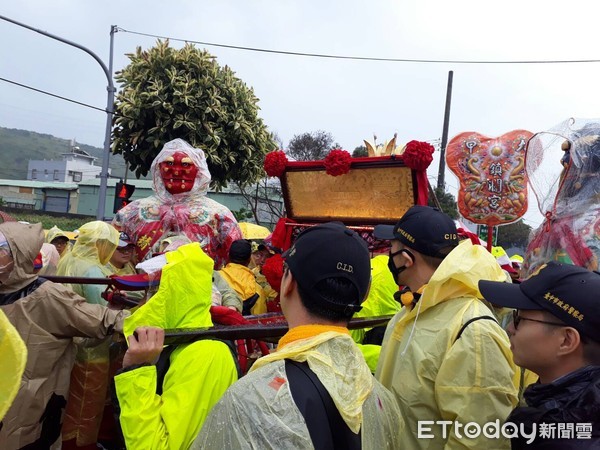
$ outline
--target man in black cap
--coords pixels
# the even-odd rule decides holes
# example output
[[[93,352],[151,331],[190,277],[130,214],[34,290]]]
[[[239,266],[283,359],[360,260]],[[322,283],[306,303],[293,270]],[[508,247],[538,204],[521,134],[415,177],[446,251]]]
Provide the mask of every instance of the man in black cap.
[[[600,274],[572,265],[549,262],[519,285],[480,281],[479,287],[486,300],[500,306],[515,308],[512,324],[508,329],[515,362],[539,375],[539,383],[529,386],[523,394],[528,406],[517,407],[506,420],[524,427],[529,435],[536,429],[537,438],[532,445],[523,437],[512,438],[513,449],[527,448],[586,449],[600,449],[600,304],[598,296],[600,292]],[[546,424],[543,436],[541,424]]]
[[[251,242],[245,239],[241,239],[233,242],[230,247],[228,255],[229,260],[226,266],[218,272],[218,276],[222,277],[235,292],[242,301],[243,308],[242,312],[244,315],[255,314],[267,311],[257,311],[265,305],[265,297],[262,288],[258,283],[252,270],[248,267],[251,259],[252,249]]]
[[[228,389],[218,404],[213,408],[192,448],[203,449],[243,448],[354,449],[363,448],[398,449],[398,438],[403,429],[401,416],[392,395],[374,379],[361,353],[349,335],[347,324],[368,293],[370,281],[370,260],[367,245],[357,234],[340,223],[328,223],[309,228],[300,234],[293,246],[283,255],[285,263],[281,287],[281,307],[289,325],[289,331],[279,342],[277,351],[256,361],[249,373]]]
[[[386,330],[375,377],[395,395],[408,428],[402,435],[400,448],[421,449],[444,448],[488,448],[493,443],[493,448],[508,448],[508,441],[491,441],[481,434],[467,438],[460,428],[472,422],[480,427],[489,422],[504,421],[517,402],[515,367],[510,354],[508,337],[496,320],[492,311],[479,297],[477,282],[482,279],[504,281],[506,276],[492,255],[483,247],[466,240],[459,244],[456,227],[452,219],[438,209],[425,206],[412,206],[395,225],[378,225],[374,232],[376,238],[391,240],[389,267],[398,285],[408,287],[400,299],[405,306],[390,322]],[[445,428],[441,421],[449,421]]]
[[[126,275],[132,275],[136,274],[135,265],[133,262],[134,252],[136,247],[134,242],[130,238],[128,234],[124,232],[120,232],[118,245],[109,262],[109,267],[114,274],[119,276]]]

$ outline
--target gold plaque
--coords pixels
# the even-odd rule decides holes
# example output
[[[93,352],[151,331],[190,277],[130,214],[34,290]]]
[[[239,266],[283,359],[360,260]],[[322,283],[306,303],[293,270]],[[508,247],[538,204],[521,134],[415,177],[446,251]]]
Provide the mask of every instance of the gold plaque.
[[[408,168],[398,165],[381,166],[375,167],[354,167],[346,174],[334,177],[329,175],[323,170],[286,171],[283,182],[288,217],[300,221],[317,221],[321,222],[333,220],[366,225],[389,222],[394,223],[403,215],[406,210],[415,204],[415,187],[413,183],[412,171]]]

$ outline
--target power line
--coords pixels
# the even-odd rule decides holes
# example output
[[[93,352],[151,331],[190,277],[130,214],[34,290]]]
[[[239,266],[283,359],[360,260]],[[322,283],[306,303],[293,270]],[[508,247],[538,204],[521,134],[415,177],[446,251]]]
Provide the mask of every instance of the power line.
[[[0,76],[0,81],[2,81],[40,93],[63,100],[86,107],[92,109],[100,111],[105,113],[109,113],[108,109],[98,107],[85,103],[72,99],[39,89],[34,87],[1,77]],[[112,114],[117,117],[133,119],[116,111],[113,111]]]
[[[109,112],[105,109],[101,108],[81,102],[65,97],[46,91],[37,88],[4,78],[0,77],[0,81],[2,81],[22,87],[30,90],[50,96],[63,100],[83,106],[89,108],[107,113]]]
[[[368,61],[393,62],[416,63],[451,64],[560,64],[583,63],[599,63],[600,59],[559,60],[508,60],[504,61],[498,60],[452,60],[430,59],[390,58],[324,54],[288,51],[223,44],[164,36],[128,30],[118,27],[117,31],[143,36],[174,41],[224,48],[273,54],[333,59]]]

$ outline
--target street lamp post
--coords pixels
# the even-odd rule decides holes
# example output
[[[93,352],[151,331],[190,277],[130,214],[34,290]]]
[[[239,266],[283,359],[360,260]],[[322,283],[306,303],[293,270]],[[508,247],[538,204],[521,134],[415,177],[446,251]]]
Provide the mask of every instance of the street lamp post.
[[[93,52],[87,48],[79,44],[53,34],[30,26],[4,16],[0,15],[0,19],[4,20],[35,32],[80,49],[93,57],[102,68],[107,78],[107,116],[105,134],[104,148],[100,178],[99,200],[96,217],[99,221],[104,219],[107,190],[108,170],[110,151],[110,142],[113,112],[114,102],[114,93],[116,90],[114,86],[112,77],[113,61],[113,49],[114,33],[118,30],[116,25],[111,25],[110,38],[109,68],[107,68],[103,61]]]

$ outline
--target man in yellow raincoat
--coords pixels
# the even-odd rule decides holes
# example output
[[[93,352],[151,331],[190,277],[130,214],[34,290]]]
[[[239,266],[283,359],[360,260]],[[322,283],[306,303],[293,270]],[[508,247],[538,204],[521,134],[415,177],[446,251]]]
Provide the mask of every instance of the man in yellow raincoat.
[[[228,262],[226,266],[218,272],[220,275],[237,294],[243,303],[243,314],[263,314],[267,312],[265,295],[262,288],[257,282],[255,274],[248,268],[251,258],[251,245],[250,241],[243,239],[233,241],[228,253]]]
[[[237,370],[233,355],[227,344],[221,341],[207,339],[165,350],[164,356],[168,357],[168,370],[161,374],[153,364],[163,350],[164,328],[194,328],[209,327],[213,325],[210,313],[212,285],[213,260],[205,254],[198,243],[189,243],[165,254],[167,262],[162,271],[159,291],[125,321],[125,334],[128,338],[129,348],[124,358],[122,372],[115,377],[115,385],[120,407],[120,421],[127,448],[151,450],[156,449],[187,449],[200,430],[208,413],[230,385],[237,380]],[[158,365],[164,368],[166,361],[161,360]],[[237,426],[233,421],[225,426]],[[137,330],[137,339],[132,333]]]
[[[407,426],[399,447],[410,449],[508,449],[510,444],[507,439],[489,439],[482,434],[481,428],[484,424],[498,420],[501,425],[517,402],[517,388],[514,382],[515,370],[507,334],[496,321],[492,312],[483,302],[478,287],[479,280],[504,281],[506,277],[493,256],[483,247],[466,240],[458,244],[456,228],[453,221],[438,209],[423,206],[414,206],[408,210],[395,226],[380,225],[375,228],[376,238],[391,240],[389,268],[399,285],[408,286],[412,291],[402,297],[405,307],[388,324],[375,377],[394,393]],[[471,422],[479,426],[481,431],[472,438],[464,434],[464,426]]]
[[[66,233],[55,225],[46,233],[45,242],[54,245],[58,252],[61,259],[70,251],[71,247],[70,240]]]
[[[398,438],[402,430],[402,420],[392,395],[375,380],[346,327],[348,322],[367,294],[370,281],[369,253],[366,243],[354,232],[339,223],[329,223],[309,228],[300,235],[291,249],[284,254],[285,264],[281,287],[281,305],[290,329],[280,341],[276,352],[257,360],[248,374],[230,388],[213,409],[192,449],[304,449],[321,448],[316,441],[328,448],[400,449]],[[305,384],[306,397],[295,390],[303,384],[302,379],[290,374],[299,368],[312,376],[312,387]],[[324,420],[314,423],[312,418],[324,416]]]

